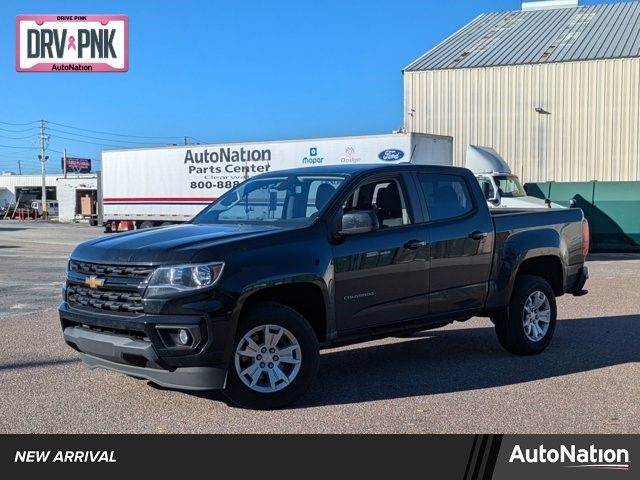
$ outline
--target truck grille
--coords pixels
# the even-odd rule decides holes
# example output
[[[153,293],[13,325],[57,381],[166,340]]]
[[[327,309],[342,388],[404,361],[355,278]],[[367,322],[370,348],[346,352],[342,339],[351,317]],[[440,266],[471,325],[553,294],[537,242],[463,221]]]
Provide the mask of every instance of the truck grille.
[[[133,314],[142,313],[144,309],[141,296],[138,292],[107,289],[93,289],[77,284],[69,284],[67,287],[67,302],[72,306],[80,308],[86,308],[106,312],[126,314]]]
[[[147,277],[154,269],[153,267],[143,266],[131,266],[107,265],[90,263],[71,260],[69,264],[69,270],[92,275],[114,276],[118,277],[137,278],[141,279]]]

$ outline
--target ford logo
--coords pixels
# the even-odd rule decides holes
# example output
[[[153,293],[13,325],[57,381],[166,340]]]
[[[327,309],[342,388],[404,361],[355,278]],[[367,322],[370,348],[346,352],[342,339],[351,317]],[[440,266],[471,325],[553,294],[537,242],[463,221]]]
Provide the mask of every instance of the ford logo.
[[[404,151],[397,149],[388,149],[379,153],[378,158],[383,161],[396,161],[402,159],[404,156]]]

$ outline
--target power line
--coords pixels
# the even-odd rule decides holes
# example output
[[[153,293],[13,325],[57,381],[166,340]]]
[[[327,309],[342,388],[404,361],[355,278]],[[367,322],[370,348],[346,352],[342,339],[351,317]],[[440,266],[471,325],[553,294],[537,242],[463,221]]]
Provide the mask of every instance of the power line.
[[[17,140],[22,139],[24,139],[35,138],[35,134],[30,134],[32,135],[17,137],[2,135],[0,135],[0,138],[11,139]]]
[[[117,147],[122,147],[124,145],[118,145],[101,143],[91,142],[89,141],[72,138],[56,135],[55,138],[58,139],[62,139],[77,142],[95,145],[100,146],[112,147],[119,148]]]
[[[54,122],[48,122],[49,124],[67,128],[106,135],[127,137],[130,138],[144,138],[167,139],[182,139],[184,136],[148,136],[125,134],[117,133],[101,131],[82,128],[58,123]]]
[[[40,122],[38,121],[33,121],[25,123],[16,123],[0,121],[0,124],[15,126],[23,126],[37,124]]]
[[[0,145],[0,148],[4,148],[19,149],[38,149],[38,147],[30,147],[20,146],[16,146]]]
[[[123,143],[139,145],[163,145],[166,143],[148,142],[140,142],[116,139],[110,138],[112,139],[106,138],[98,137],[71,132],[61,130],[52,128],[47,129],[53,132],[57,132],[69,135],[71,135],[97,140],[116,141],[119,143]]]
[[[33,127],[25,129],[20,129],[16,130],[1,128],[0,126],[0,131],[3,131],[11,133],[22,133],[36,130],[37,132],[37,127]]]
[[[195,141],[195,142],[205,144],[210,143],[212,142],[210,142],[199,140],[193,137],[189,136],[186,138],[189,138]]]

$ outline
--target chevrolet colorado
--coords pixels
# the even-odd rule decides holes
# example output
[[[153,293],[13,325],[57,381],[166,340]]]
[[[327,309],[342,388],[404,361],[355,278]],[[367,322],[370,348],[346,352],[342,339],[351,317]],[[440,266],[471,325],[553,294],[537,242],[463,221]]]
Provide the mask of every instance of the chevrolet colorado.
[[[223,389],[232,402],[243,407],[265,409],[282,407],[300,397],[316,375],[321,348],[429,329],[480,315],[492,318],[502,347],[516,355],[538,354],[548,346],[556,327],[556,297],[568,293],[581,295],[588,275],[584,264],[589,246],[589,228],[580,209],[507,210],[489,211],[479,184],[469,170],[453,167],[396,164],[311,167],[267,173],[245,181],[215,201],[185,225],[147,229],[98,238],[78,245],[70,256],[59,315],[66,343],[78,351],[86,366],[114,370],[167,387],[192,390]]]

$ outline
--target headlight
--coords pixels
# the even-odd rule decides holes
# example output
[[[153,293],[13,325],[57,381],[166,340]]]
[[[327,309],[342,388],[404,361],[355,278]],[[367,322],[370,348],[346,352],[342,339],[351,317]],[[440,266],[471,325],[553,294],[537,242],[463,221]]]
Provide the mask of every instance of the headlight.
[[[193,265],[185,265],[157,268],[148,278],[145,298],[159,298],[182,292],[194,291],[212,286],[216,284],[220,277],[224,267],[224,262],[214,262],[216,263]]]

